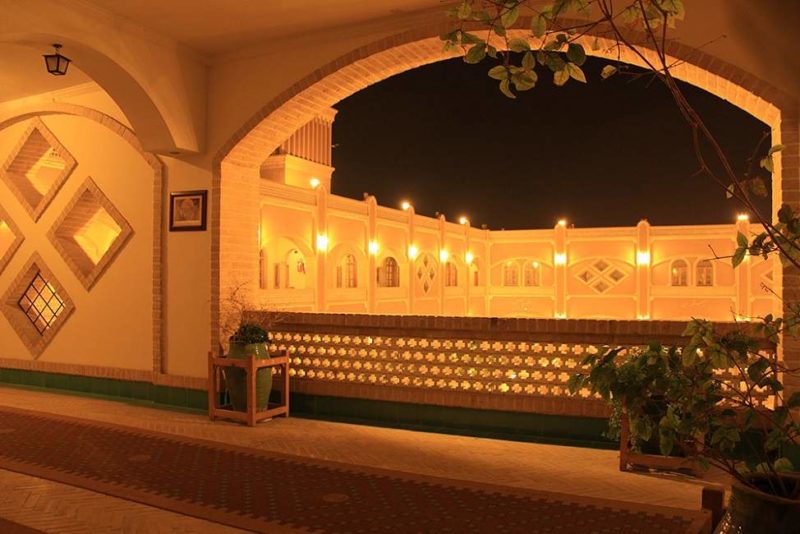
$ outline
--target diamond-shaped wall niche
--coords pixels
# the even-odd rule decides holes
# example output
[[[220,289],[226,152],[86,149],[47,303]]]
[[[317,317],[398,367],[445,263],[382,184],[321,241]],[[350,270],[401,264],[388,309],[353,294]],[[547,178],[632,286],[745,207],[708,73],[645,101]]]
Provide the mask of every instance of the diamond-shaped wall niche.
[[[44,263],[39,254],[34,254],[30,259],[2,298],[2,312],[35,359],[42,353],[62,327],[75,308],[67,292]]]
[[[133,232],[128,222],[99,188],[92,179],[88,177],[49,232],[49,239],[87,290],[91,288],[125,245]]]
[[[3,167],[1,175],[3,179],[34,220],[38,220],[76,166],[76,161],[44,124],[40,119],[34,119]]]
[[[4,209],[0,205],[0,273],[2,273],[14,254],[21,244],[24,239],[22,234],[16,225]]]

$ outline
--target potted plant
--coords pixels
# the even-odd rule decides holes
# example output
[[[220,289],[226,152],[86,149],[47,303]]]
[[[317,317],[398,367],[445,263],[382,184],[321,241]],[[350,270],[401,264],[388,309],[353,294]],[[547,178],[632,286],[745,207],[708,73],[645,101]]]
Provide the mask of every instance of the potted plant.
[[[684,333],[689,342],[683,347],[667,347],[655,343],[645,349],[630,351],[615,347],[600,355],[591,355],[582,362],[589,369],[570,378],[569,389],[573,394],[586,387],[610,403],[618,418],[612,418],[611,432],[618,434],[622,419],[627,419],[632,441],[643,444],[656,435],[661,455],[682,454],[696,459],[700,466],[707,469],[712,465],[730,474],[734,480],[730,506],[716,533],[743,532],[796,533],[800,524],[800,479],[796,471],[800,464],[800,423],[794,409],[800,407],[800,393],[784,396],[783,380],[797,371],[785,367],[772,352],[764,351],[765,342],[778,343],[778,334],[786,328],[785,321],[767,316],[760,322],[721,332],[710,322],[698,319],[690,321]]]
[[[265,359],[270,357],[267,345],[270,336],[260,325],[243,322],[229,339],[230,345],[228,356],[230,358],[246,360],[252,354],[258,359]],[[225,375],[228,392],[234,409],[238,411],[246,411],[247,404],[246,377],[246,370],[239,368],[226,368]],[[272,368],[262,368],[256,372],[256,411],[261,411],[267,408],[272,385]]]

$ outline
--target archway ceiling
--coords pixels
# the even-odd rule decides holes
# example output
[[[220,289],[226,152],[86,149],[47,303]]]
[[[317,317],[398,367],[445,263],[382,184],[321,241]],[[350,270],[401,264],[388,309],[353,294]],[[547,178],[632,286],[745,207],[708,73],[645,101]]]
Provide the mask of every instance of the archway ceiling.
[[[38,49],[33,47],[4,43],[0,43],[0,58],[2,58],[2,69],[0,69],[0,102],[61,89],[80,84],[91,82],[89,77],[72,64],[69,68],[69,76],[53,76],[47,73],[42,56],[45,53],[49,53],[51,49]]]

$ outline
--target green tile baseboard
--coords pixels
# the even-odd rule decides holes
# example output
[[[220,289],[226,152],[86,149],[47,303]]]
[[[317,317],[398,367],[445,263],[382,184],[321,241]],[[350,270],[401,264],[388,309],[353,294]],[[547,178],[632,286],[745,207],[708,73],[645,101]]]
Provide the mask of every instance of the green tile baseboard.
[[[602,435],[607,427],[607,420],[600,418],[565,416],[464,408],[292,393],[291,398],[291,416],[386,427],[479,437],[606,449],[617,449],[619,444],[606,438]],[[0,368],[0,384],[31,389],[52,390],[161,408],[199,413],[207,412],[207,393],[203,390],[158,385],[147,382],[72,375],[25,370]]]

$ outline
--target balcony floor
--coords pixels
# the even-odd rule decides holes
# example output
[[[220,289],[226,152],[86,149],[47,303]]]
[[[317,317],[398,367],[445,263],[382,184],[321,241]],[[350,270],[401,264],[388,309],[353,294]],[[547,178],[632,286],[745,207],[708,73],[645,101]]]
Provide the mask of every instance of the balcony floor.
[[[212,422],[201,414],[185,413],[85,397],[0,386],[0,406],[78,418],[302,457],[307,459],[340,462],[349,465],[393,470],[411,475],[432,476],[450,480],[560,493],[576,496],[695,510],[700,508],[701,483],[685,477],[623,473],[618,470],[618,453],[612,451],[505,441],[355,425],[296,418],[272,420],[251,428],[223,421]],[[26,475],[0,470],[0,517],[31,528],[51,532],[227,532],[235,529],[126,500]]]

